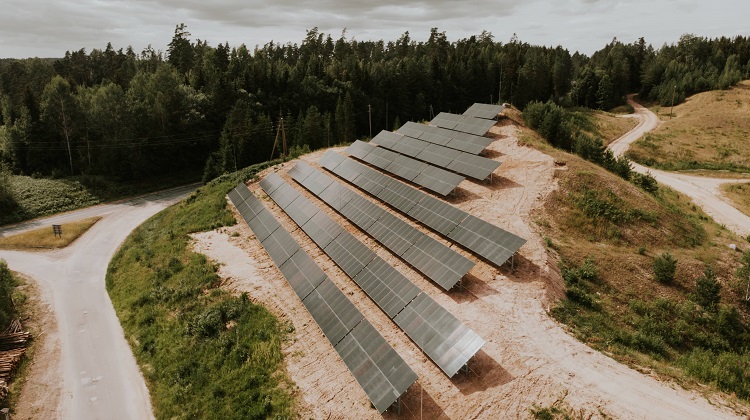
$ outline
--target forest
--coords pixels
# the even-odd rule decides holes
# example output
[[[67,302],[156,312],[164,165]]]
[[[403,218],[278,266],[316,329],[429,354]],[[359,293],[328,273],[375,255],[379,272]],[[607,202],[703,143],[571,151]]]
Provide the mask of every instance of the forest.
[[[137,54],[132,48],[114,50],[110,43],[103,49],[67,51],[62,59],[0,59],[0,207],[11,200],[3,181],[11,173],[44,177],[99,176],[131,182],[191,170],[205,180],[270,158],[281,120],[288,145],[298,151],[348,142],[412,121],[424,120],[441,111],[461,112],[474,102],[508,102],[521,109],[533,101],[550,102],[563,107],[584,107],[608,110],[624,103],[627,93],[639,92],[642,99],[666,105],[705,90],[727,88],[750,76],[750,37],[708,39],[684,34],[677,43],[656,49],[641,38],[628,45],[616,39],[590,56],[556,47],[530,45],[514,37],[507,42],[496,41],[489,31],[453,42],[435,27],[426,42],[416,42],[407,31],[395,41],[360,41],[348,39],[345,31],[336,39],[313,27],[299,44],[268,43],[250,50],[246,45],[231,46],[226,43],[212,46],[205,40],[193,40],[185,24],[179,24],[165,53],[149,47]]]

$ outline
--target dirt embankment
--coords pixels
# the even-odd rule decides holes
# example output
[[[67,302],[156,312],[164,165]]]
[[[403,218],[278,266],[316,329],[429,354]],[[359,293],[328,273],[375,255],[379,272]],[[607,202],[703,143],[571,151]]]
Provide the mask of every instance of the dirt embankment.
[[[335,266],[254,183],[248,186],[265,200],[265,204],[381,333],[419,376],[419,381],[408,390],[401,403],[402,418],[477,418],[530,417],[530,408],[550,406],[561,399],[583,417],[660,418],[713,418],[734,416],[730,410],[713,405],[700,395],[643,375],[578,342],[547,314],[552,299],[561,295],[562,284],[555,261],[551,261],[530,215],[555,188],[554,173],[557,169],[551,157],[531,148],[518,146],[516,126],[506,124],[494,127],[491,132],[497,139],[489,148],[486,155],[503,163],[489,183],[464,181],[455,195],[448,202],[529,240],[516,257],[515,272],[506,265],[500,271],[452,244],[454,249],[478,263],[462,282],[462,287],[446,293],[409,267],[296,184],[285,174],[293,162],[275,170],[432,297],[486,340],[486,345],[470,362],[469,371],[448,379],[363,292]],[[293,338],[285,347],[288,374],[298,387],[301,416],[317,418],[379,418],[366,396],[292,291],[244,222],[232,228],[195,235],[194,248],[222,264],[220,271],[227,288],[248,294],[294,326]],[[323,152],[319,152],[302,158],[314,166]],[[451,244],[430,232],[426,232],[444,243]],[[385,417],[395,417],[396,413],[386,413]]]

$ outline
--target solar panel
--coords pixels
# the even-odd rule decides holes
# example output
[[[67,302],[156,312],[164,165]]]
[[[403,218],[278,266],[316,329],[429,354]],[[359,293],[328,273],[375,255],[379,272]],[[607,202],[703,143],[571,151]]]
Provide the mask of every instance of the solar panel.
[[[477,154],[492,143],[492,139],[478,135],[471,134],[438,127],[436,126],[420,124],[412,122],[409,122],[397,131],[402,134],[432,143],[457,149],[469,153]],[[483,148],[477,152],[476,146],[480,146]],[[452,140],[458,141],[451,144]],[[467,147],[466,143],[472,145]]]
[[[344,152],[348,154],[359,159],[363,159],[377,147],[371,144],[358,140],[357,140],[349,146]]]
[[[375,221],[384,214],[386,214],[385,210],[365,199],[355,194],[355,195],[340,211],[346,218],[363,230],[368,231]],[[325,202],[331,205],[328,201]]]
[[[446,290],[449,290],[471,270],[475,264],[470,260],[457,253],[431,237],[424,235],[416,243],[403,254],[403,258],[412,265],[416,267],[423,267],[420,271]]]
[[[446,148],[446,147],[434,144],[428,144],[416,157],[416,158],[430,163],[439,167],[447,167],[455,158],[461,154],[461,152],[457,150]]]
[[[417,380],[417,376],[367,320],[363,320],[343,339],[335,347],[344,362],[353,374],[376,408],[381,414],[389,407]]]
[[[472,155],[467,153],[462,153],[451,162],[447,167],[449,169],[454,171],[471,177],[479,180],[483,180],[490,176],[500,165],[500,163],[496,161],[479,156]]]
[[[342,185],[338,182],[334,182],[321,193],[320,192],[319,197],[337,211],[341,211],[347,204],[351,200],[358,195]]]
[[[397,182],[387,177],[377,176],[373,176],[370,174],[363,173],[355,179],[354,183],[363,190],[373,195],[377,195],[381,193],[385,188],[393,182]]]
[[[286,213],[300,226],[304,224],[317,213],[319,212],[319,208],[313,203],[308,200],[302,195],[298,195],[296,199],[285,209]]]
[[[343,232],[323,249],[331,258],[348,276],[353,278],[371,261],[376,258],[376,254],[365,245],[348,232]]]
[[[295,166],[288,170],[288,174],[296,180],[300,182],[304,181],[314,170],[311,166],[303,162],[298,162]]]
[[[486,123],[480,124],[474,121],[463,121],[458,124],[454,127],[454,130],[476,135],[484,135],[494,126],[494,122],[490,120],[478,120]],[[465,117],[468,119],[473,117]]]
[[[400,134],[394,133],[386,130],[382,130],[379,134],[372,139],[371,142],[387,148],[392,148],[392,146],[396,144],[404,137]]]
[[[429,166],[425,163],[417,161],[398,154],[388,167],[388,171],[406,180],[411,181],[418,177],[418,176],[423,170]]]
[[[527,241],[515,235],[476,217],[470,215],[451,231],[448,237],[470,249],[498,266],[503,264]]]
[[[470,143],[463,140],[457,139],[451,139],[446,146],[447,147],[458,150],[475,155],[480,154],[486,147],[486,146],[479,144]]]
[[[263,210],[252,218],[246,220],[250,228],[253,232],[258,240],[262,242],[267,238],[279,227],[279,223],[271,213],[264,208]]]
[[[421,197],[422,192],[400,182],[396,181],[391,181],[377,196],[402,212],[406,213],[418,202]]]
[[[318,163],[322,166],[331,171],[332,171],[343,161],[347,159],[343,156],[333,151],[327,151],[324,156],[319,159]]]
[[[464,177],[433,166],[429,166],[422,171],[414,180],[414,182],[432,191],[444,196],[449,194],[465,179]]]
[[[372,261],[362,270],[353,279],[391,319],[393,318],[419,294],[421,290],[389,264],[378,257]]]
[[[335,169],[335,173],[350,182],[352,182],[361,174],[364,167],[360,164],[350,159],[344,159]]]
[[[475,103],[470,107],[462,114],[465,116],[471,116],[479,118],[490,119],[495,119],[498,115],[505,107],[502,105],[493,105],[487,104]]]
[[[271,192],[264,190],[282,209],[288,206],[296,199],[299,194],[299,192],[290,185],[281,179],[278,175],[274,173],[267,176],[266,179],[273,177],[281,180],[281,185],[276,186],[276,185],[273,186],[274,188]],[[262,183],[260,187],[263,187]]]
[[[323,212],[319,212],[301,227],[305,232],[319,247],[324,248],[329,245],[332,241],[344,231],[342,227]]]
[[[303,300],[324,281],[327,277],[320,267],[315,263],[307,252],[299,248],[290,258],[279,267],[282,274],[300,299]]]
[[[395,216],[384,211],[381,216],[368,228],[364,229],[374,238],[397,255],[400,256],[416,243],[424,234],[417,230],[407,223]]]
[[[318,287],[303,300],[303,303],[320,327],[333,346],[335,346],[364,318],[362,314],[330,279],[325,277]]]
[[[439,127],[449,129],[453,129],[461,120],[461,116],[449,113],[441,112],[434,118],[430,122],[430,124]]]
[[[390,149],[402,154],[413,157],[417,156],[426,146],[430,144],[430,143],[410,137],[404,137],[402,140],[390,147],[384,145],[383,147]]]
[[[323,191],[333,182],[332,178],[316,170],[312,175],[308,176],[301,184],[316,195],[320,194]]]
[[[449,204],[428,195],[424,195],[420,201],[408,212],[409,216],[428,226],[434,230],[446,236],[461,222],[469,215],[467,213]]]
[[[380,147],[376,147],[362,160],[382,169],[386,170],[390,164],[398,155],[397,153],[388,150]]]
[[[423,292],[415,298],[414,302],[406,307],[394,320],[425,353],[451,378],[486,342]]]

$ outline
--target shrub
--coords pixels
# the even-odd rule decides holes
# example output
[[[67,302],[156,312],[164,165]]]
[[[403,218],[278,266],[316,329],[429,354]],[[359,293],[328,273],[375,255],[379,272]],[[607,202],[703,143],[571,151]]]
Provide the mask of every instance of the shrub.
[[[570,126],[570,117],[566,110],[550,101],[543,103],[536,101],[532,101],[524,108],[523,117],[527,124],[553,145],[561,149],[570,150],[572,138],[572,130]]]
[[[648,171],[646,174],[632,173],[631,179],[634,184],[645,191],[651,194],[655,194],[658,190],[658,184],[655,178]]]
[[[721,284],[717,281],[715,273],[712,267],[708,266],[704,271],[703,275],[696,280],[696,291],[694,295],[694,300],[704,308],[710,311],[715,311],[720,301]]]
[[[0,259],[0,331],[5,330],[8,326],[14,316],[15,311],[12,299],[12,291],[16,284],[16,281],[10,270],[4,260]]]
[[[677,262],[669,252],[664,252],[662,255],[654,259],[653,266],[655,279],[659,282],[665,284],[670,284],[674,282]]]

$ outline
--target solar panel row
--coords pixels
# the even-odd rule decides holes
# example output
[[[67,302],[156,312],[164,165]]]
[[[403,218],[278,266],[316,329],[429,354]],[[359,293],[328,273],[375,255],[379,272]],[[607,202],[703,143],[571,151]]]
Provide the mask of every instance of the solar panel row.
[[[409,197],[408,200],[398,197],[394,194],[372,194],[386,203],[463,246],[499,267],[518,251],[526,240],[467,213],[453,206],[412,187],[402,184],[406,190],[400,192],[403,197]],[[321,165],[337,175],[348,180],[360,188],[369,191],[364,186],[376,183],[386,183],[391,178],[367,166],[329,150],[320,161]]]
[[[473,117],[442,112],[430,121],[430,125],[451,130],[482,136],[488,132],[490,128],[494,127],[495,122],[491,120],[477,118]]]
[[[382,413],[396,401],[417,379],[417,375],[364,317],[361,313],[338,288],[265,207],[247,188],[243,183],[229,193],[230,199],[258,238],[264,237],[261,243],[299,298],[378,410]],[[289,194],[284,192],[284,183],[272,178],[265,178],[263,184],[268,190],[276,193],[280,199],[287,198]]]
[[[407,136],[401,136],[401,140],[393,141],[391,134],[401,135],[383,131],[371,140],[382,147],[423,161],[433,165],[453,171],[482,181],[488,177],[500,166],[499,162],[469,153]],[[361,142],[355,142],[345,151],[355,157],[368,161],[359,156],[366,148],[367,143]],[[377,149],[371,150],[368,156],[373,154]],[[381,137],[385,132],[389,134]]]
[[[477,155],[482,152],[493,140],[486,137],[472,135],[455,131],[413,122],[408,122],[397,130],[395,134],[399,134],[441,146]]]
[[[375,204],[352,191],[322,172],[300,161],[290,172],[295,180],[398,256],[404,259],[419,271],[446,290],[450,290],[475,264],[470,260],[432,238]],[[393,180],[386,189],[380,190],[380,194],[395,201],[407,203],[413,202],[415,196],[412,190],[408,197],[401,196],[406,190],[397,187],[403,183]],[[299,220],[292,215],[308,207],[301,204],[295,208],[296,199],[286,210],[294,220]],[[321,192],[314,191],[315,187],[322,183],[328,184],[328,188]],[[390,186],[396,184],[396,189]]]
[[[446,195],[453,191],[464,179],[464,177],[439,168],[434,167],[406,156],[401,155],[390,150],[357,140],[347,148],[346,152],[355,157],[402,178],[411,181],[442,195]]]
[[[485,341],[431,298],[394,268],[321,211],[312,218],[323,216],[341,229],[332,241],[318,242],[313,234],[308,234],[339,267],[360,286],[365,293],[391,318],[395,320],[401,313],[409,313],[398,324],[409,337],[416,336],[415,343],[451,378],[481,347]],[[271,198],[276,200],[275,196],[285,201],[286,196],[284,186],[275,186],[279,182],[286,183],[275,173],[267,176],[270,180],[261,184],[274,189]],[[309,202],[303,195],[299,194],[292,202],[281,209],[286,210],[301,197]],[[419,307],[409,308],[414,302],[420,303]],[[307,233],[307,224],[299,226]],[[306,178],[317,177],[314,173]]]
[[[496,118],[500,112],[502,112],[505,107],[502,105],[493,105],[487,104],[475,103],[470,107],[462,114],[465,116],[469,116],[478,118],[489,119],[491,120]]]

